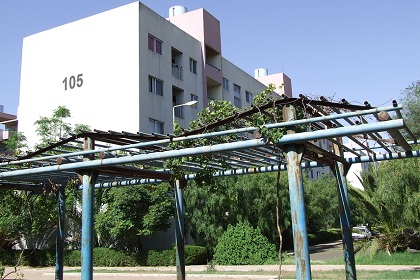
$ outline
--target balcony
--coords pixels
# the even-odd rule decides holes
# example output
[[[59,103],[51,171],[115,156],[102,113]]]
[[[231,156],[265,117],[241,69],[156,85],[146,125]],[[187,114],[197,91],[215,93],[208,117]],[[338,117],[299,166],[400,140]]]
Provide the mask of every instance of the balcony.
[[[183,80],[183,69],[180,65],[179,67],[178,65],[173,63],[172,66],[172,75],[176,78],[180,80]]]
[[[175,117],[182,118],[183,120],[184,116],[183,109],[185,107],[179,106],[181,107],[175,107],[174,109],[174,113]]]

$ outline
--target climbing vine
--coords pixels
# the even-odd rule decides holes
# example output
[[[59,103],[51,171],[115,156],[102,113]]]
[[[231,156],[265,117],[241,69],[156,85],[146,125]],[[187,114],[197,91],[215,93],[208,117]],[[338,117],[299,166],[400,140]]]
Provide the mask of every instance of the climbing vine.
[[[279,123],[283,121],[283,106],[276,105],[276,100],[280,100],[275,92],[276,88],[272,83],[269,87],[254,97],[252,105],[257,111],[247,118],[240,118],[240,113],[250,109],[248,108],[239,109],[230,102],[225,100],[213,100],[209,102],[209,106],[198,113],[198,118],[190,123],[188,130],[194,130],[202,128],[204,133],[229,130],[241,127],[255,127],[257,128],[253,135],[254,138],[263,138],[267,144],[273,144],[285,135],[287,131],[287,127],[277,128],[267,128],[266,124],[273,123]],[[229,169],[228,157],[218,157],[217,163],[214,162],[214,156],[210,154],[206,155],[202,155],[182,157],[166,160],[165,167],[174,172],[174,178],[181,178],[185,175],[182,166],[194,164],[201,169],[196,175],[196,182],[199,184],[210,184],[214,179],[213,175],[215,171]],[[200,146],[208,146],[220,143],[227,143],[241,140],[244,135],[234,134],[216,136],[211,138],[203,138],[191,140],[173,142],[168,146],[172,149],[178,149],[195,147]],[[185,132],[179,124],[175,123],[174,135],[180,136]],[[297,111],[298,118],[304,118],[303,109],[298,108]],[[229,117],[232,121],[226,122],[221,121]],[[307,128],[303,126],[298,128],[299,131]],[[267,109],[267,104],[273,105]]]

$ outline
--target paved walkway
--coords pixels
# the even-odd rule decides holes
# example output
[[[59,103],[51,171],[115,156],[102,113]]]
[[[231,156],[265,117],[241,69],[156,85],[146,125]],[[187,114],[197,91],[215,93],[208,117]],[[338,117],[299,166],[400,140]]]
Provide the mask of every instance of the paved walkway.
[[[276,279],[275,274],[278,270],[278,266],[274,265],[250,266],[215,266],[215,269],[220,272],[231,272],[228,274],[194,274],[207,271],[208,266],[204,265],[198,265],[196,266],[187,266],[186,271],[188,280],[195,280],[204,279],[208,280],[233,279]],[[109,273],[94,273],[94,279],[99,280],[143,279],[145,280],[168,279],[176,279],[176,267],[135,267],[113,268],[94,268],[102,270],[113,270]],[[37,268],[21,267],[18,272],[23,274],[23,278],[15,278],[17,274],[11,274],[6,280],[18,279],[29,280],[48,280],[55,279],[54,267],[42,268]],[[356,270],[398,271],[401,270],[420,270],[420,264],[417,266],[395,265],[356,265]],[[311,271],[320,271],[341,270],[345,269],[343,265],[311,265]],[[79,267],[65,267],[64,279],[81,279],[80,273],[70,272],[81,268]],[[259,272],[264,271],[269,272],[273,272],[273,275],[248,275],[251,271]],[[282,265],[282,271],[295,271],[295,265]],[[12,268],[6,268],[6,272],[12,271]],[[245,276],[243,272],[249,273]]]

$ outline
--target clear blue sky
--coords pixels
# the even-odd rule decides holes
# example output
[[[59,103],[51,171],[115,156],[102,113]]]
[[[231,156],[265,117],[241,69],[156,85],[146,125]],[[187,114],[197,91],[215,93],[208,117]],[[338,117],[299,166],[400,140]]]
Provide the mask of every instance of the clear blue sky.
[[[420,1],[416,0],[393,0],[347,1],[325,0],[320,1],[304,0],[300,1],[284,0],[242,1],[166,0],[147,0],[141,1],[162,16],[167,17],[169,6],[182,5],[191,10],[203,7],[220,20],[222,36],[222,55],[253,76],[255,68],[268,68],[270,73],[285,72],[292,80],[293,92],[295,96],[301,93],[312,95],[334,96],[337,100],[343,98],[355,102],[369,101],[373,105],[388,105],[392,99],[400,99],[402,90],[413,82],[420,79]],[[6,113],[16,114],[19,100],[20,74],[22,39],[26,36],[45,30],[132,2],[132,0],[67,0],[63,1],[49,0],[1,0],[0,5],[0,104],[4,105]]]

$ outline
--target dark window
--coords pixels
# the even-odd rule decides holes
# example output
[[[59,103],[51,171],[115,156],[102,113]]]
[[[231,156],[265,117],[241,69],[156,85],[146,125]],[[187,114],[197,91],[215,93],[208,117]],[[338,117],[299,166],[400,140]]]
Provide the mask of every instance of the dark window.
[[[190,71],[195,74],[197,74],[197,61],[191,58],[190,59]]]
[[[163,96],[163,81],[160,80],[154,77],[150,76],[149,77],[149,92],[150,92]]]
[[[149,34],[148,39],[148,46],[149,50],[151,50],[159,54],[162,54],[162,41],[153,36]]]

